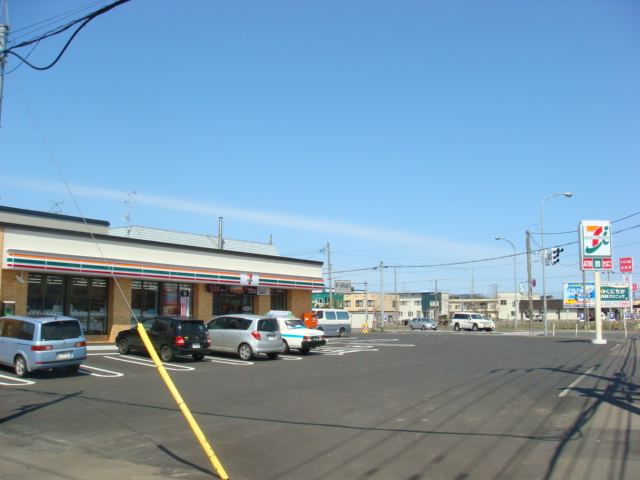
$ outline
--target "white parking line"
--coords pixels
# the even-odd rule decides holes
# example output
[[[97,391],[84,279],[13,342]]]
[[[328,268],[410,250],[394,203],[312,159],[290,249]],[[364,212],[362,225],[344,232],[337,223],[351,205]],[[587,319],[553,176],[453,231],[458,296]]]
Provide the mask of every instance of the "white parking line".
[[[318,354],[327,355],[343,355],[348,353],[371,352],[376,352],[380,350],[371,348],[363,349],[365,348],[334,348],[330,349],[325,347],[321,350],[316,351]]]
[[[90,375],[101,377],[120,377],[124,376],[124,374],[119,372],[115,372],[86,365],[82,364],[81,370],[85,370],[87,369],[92,370],[96,370],[102,372],[106,372],[110,373],[108,375],[97,373],[92,372],[88,372],[89,376]]]
[[[575,387],[588,375],[593,371],[595,367],[592,367],[582,375],[579,377],[571,384],[564,390],[559,394],[559,397],[563,397],[565,396]]]
[[[0,378],[4,378],[10,380],[14,383],[9,383],[1,381],[0,380],[0,385],[12,386],[31,385],[36,383],[33,381],[23,379],[15,377],[2,375],[0,373]]]
[[[217,358],[213,358],[209,357],[204,361],[215,363],[219,363],[233,365],[244,366],[253,365],[253,362],[240,360],[229,359]]]
[[[149,367],[156,368],[155,364],[152,360],[148,360],[140,358],[134,359],[122,357],[116,357],[107,355],[103,358],[108,358],[113,360],[136,364]],[[174,364],[168,363],[164,363],[165,370],[182,371],[194,371],[196,368]]]

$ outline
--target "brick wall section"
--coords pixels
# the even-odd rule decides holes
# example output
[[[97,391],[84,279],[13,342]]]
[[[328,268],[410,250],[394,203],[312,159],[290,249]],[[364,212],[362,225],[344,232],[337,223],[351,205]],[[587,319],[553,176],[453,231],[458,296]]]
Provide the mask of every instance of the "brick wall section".
[[[193,315],[195,318],[203,320],[206,322],[211,319],[213,308],[213,294],[207,291],[207,284],[195,284],[193,290],[193,306],[194,310]]]
[[[3,270],[0,279],[0,301],[15,301],[15,315],[22,315],[26,314],[27,310],[26,302],[27,298],[28,281],[28,273],[23,271],[15,270]],[[25,281],[24,283],[20,283],[15,277],[20,275]]]
[[[254,301],[254,314],[260,315],[264,315],[266,313],[270,310],[271,298],[270,296],[260,295],[256,295]]]
[[[129,306],[131,302],[132,280],[127,278],[118,278],[119,289],[115,281],[112,277],[109,281],[108,308],[108,336],[91,336],[90,341],[95,341],[99,342],[103,341],[114,342],[117,335],[120,331],[130,328],[130,324],[132,315]]]
[[[303,317],[303,313],[311,312],[312,302],[312,291],[303,290],[301,291],[289,291],[290,295],[287,295],[287,309],[293,313],[296,317],[301,319]]]

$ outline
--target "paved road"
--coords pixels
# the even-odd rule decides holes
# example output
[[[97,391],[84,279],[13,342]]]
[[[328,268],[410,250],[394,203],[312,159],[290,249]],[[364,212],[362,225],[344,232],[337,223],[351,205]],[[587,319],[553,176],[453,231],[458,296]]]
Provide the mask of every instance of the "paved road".
[[[242,362],[230,356],[208,357],[205,362],[179,361],[167,365],[170,375],[231,479],[245,480],[324,479],[452,479],[640,479],[640,397],[637,373],[637,338],[610,338],[606,346],[570,336],[536,337],[494,334],[408,331],[357,335],[344,339],[333,339],[322,353]],[[58,372],[37,374],[24,384],[8,369],[0,370],[0,479],[111,479],[121,477],[139,480],[185,478],[196,480],[216,478],[215,471],[149,359],[139,355],[120,356],[114,351],[94,350],[78,376]]]

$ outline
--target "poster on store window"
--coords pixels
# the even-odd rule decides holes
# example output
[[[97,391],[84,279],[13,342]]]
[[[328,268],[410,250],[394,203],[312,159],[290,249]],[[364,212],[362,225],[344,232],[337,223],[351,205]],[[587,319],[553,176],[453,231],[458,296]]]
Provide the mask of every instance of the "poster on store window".
[[[178,301],[178,284],[163,284],[162,295],[163,295],[162,302],[163,306],[162,309],[163,315],[175,316],[179,314]]]

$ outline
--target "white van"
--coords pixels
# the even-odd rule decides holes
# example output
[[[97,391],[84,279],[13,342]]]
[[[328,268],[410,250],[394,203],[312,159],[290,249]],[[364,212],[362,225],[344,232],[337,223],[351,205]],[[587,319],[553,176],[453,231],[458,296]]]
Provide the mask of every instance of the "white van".
[[[320,308],[311,310],[318,315],[318,320],[317,329],[323,331],[326,336],[337,336],[342,337],[351,333],[351,319],[348,311],[340,309],[328,309]]]

